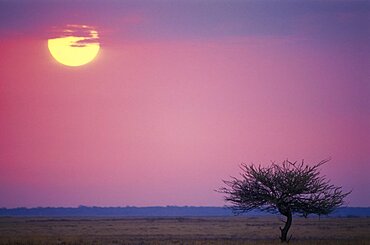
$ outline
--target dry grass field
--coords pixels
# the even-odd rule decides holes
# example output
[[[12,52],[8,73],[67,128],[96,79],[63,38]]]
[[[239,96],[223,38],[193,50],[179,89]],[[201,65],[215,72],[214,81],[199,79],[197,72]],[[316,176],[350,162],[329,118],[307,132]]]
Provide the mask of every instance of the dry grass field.
[[[191,245],[216,244],[220,245],[237,244],[279,244],[279,226],[282,225],[279,217],[242,217],[164,218],[44,218],[28,217],[24,218],[0,217],[0,245],[25,244],[29,245],[38,244],[63,244],[67,245],[82,244],[100,244],[104,245],[117,244],[151,244],[155,245],[170,244],[187,244]],[[291,230],[293,237],[289,244],[370,244],[370,218],[294,218]]]

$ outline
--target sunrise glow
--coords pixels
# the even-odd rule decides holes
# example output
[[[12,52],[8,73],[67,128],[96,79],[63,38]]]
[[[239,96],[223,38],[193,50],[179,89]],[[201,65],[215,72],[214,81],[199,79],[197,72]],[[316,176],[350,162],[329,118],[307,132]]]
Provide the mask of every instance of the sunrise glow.
[[[349,206],[370,207],[370,161],[370,116],[369,31],[370,1],[312,1],[201,1],[191,0],[169,1],[76,1],[14,0],[0,2],[0,208],[26,207],[117,206],[225,206],[224,196],[216,191],[229,176],[239,176],[240,163],[268,164],[287,160],[315,163],[332,158],[320,171],[336,186],[343,186],[344,191],[352,191],[347,200]]]

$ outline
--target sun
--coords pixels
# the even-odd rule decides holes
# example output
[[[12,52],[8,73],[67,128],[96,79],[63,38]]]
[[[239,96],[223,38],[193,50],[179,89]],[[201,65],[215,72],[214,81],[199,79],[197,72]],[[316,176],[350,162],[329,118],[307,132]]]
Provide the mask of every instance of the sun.
[[[100,49],[100,45],[98,36],[98,32],[89,26],[83,25],[67,25],[66,29],[62,30],[60,37],[48,39],[48,48],[53,58],[60,63],[64,65],[73,67],[80,66],[84,65],[92,61],[98,54]]]

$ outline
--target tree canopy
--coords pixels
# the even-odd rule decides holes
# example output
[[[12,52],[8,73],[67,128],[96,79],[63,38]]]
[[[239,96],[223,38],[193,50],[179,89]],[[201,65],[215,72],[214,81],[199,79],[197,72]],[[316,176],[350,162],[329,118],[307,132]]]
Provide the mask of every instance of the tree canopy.
[[[290,227],[292,218],[292,214],[299,214],[305,217],[311,214],[326,215],[332,212],[337,208],[344,204],[344,198],[351,192],[343,192],[342,187],[338,187],[331,184],[325,177],[320,175],[319,167],[329,161],[329,158],[311,166],[304,163],[304,161],[298,162],[293,162],[286,160],[279,164],[273,163],[266,167],[260,165],[246,164],[241,164],[241,178],[232,177],[232,179],[224,182],[227,186],[221,188],[220,192],[226,194],[225,200],[231,204],[229,207],[236,213],[242,213],[257,209],[273,213],[279,213],[287,217],[287,221],[282,232],[281,241],[287,241],[287,233]]]

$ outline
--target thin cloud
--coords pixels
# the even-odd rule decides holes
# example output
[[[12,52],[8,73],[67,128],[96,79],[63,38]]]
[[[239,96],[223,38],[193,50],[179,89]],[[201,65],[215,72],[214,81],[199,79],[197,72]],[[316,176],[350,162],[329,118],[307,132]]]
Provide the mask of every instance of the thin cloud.
[[[88,39],[93,39],[91,38],[97,39],[98,37],[98,33],[95,27],[86,25],[70,24],[68,24],[68,25],[60,27],[54,27],[51,35],[50,38],[69,37],[73,36],[74,37],[82,37]]]
[[[99,42],[99,35],[95,27],[87,25],[73,24],[69,24],[63,27],[54,27],[53,35],[49,39],[59,38],[74,37],[81,38],[80,40],[72,42],[70,45],[72,47],[84,47],[89,44],[98,44]]]

